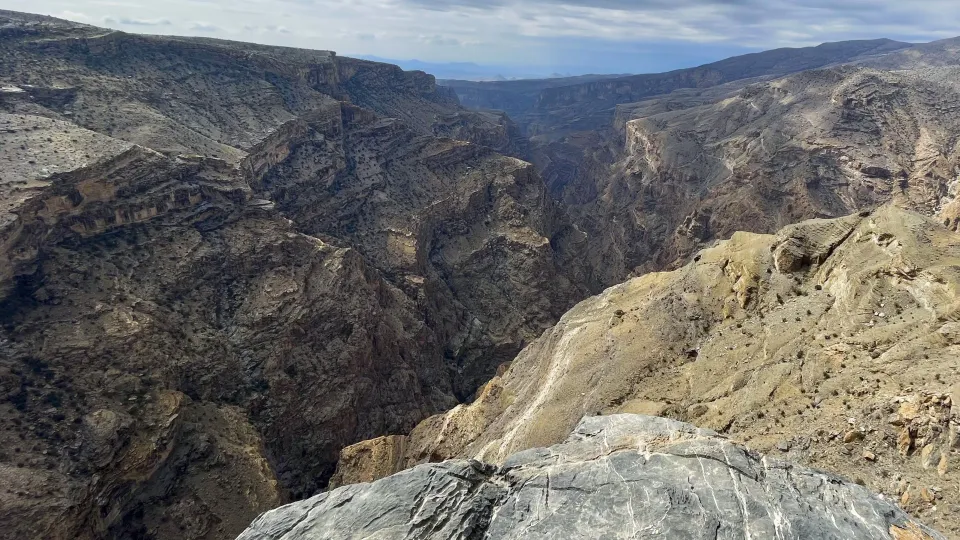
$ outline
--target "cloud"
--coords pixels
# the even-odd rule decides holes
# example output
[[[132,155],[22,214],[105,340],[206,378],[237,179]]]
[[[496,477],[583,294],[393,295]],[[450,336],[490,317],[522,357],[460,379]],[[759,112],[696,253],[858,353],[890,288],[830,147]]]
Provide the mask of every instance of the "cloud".
[[[169,26],[173,23],[168,19],[142,19],[123,17],[111,17],[107,16],[102,20],[107,24],[117,24],[131,26]]]
[[[442,47],[457,47],[462,46],[462,42],[460,40],[453,37],[447,37],[435,34],[433,35],[421,35],[416,38],[421,43],[423,43],[431,46]]]
[[[916,0],[909,2],[898,0],[565,0],[401,0],[396,5],[417,6],[429,11],[449,14],[470,13],[474,18],[495,17],[512,23],[523,35],[597,37],[621,41],[660,40],[706,43],[725,42],[754,47],[774,47],[781,45],[815,44],[826,41],[885,36],[914,39],[933,39],[960,32],[960,18],[953,0]]]
[[[218,26],[211,24],[203,22],[195,22],[190,26],[190,30],[198,32],[209,33],[213,33],[218,32],[221,30]]]
[[[68,10],[66,10],[55,14],[56,17],[68,20],[81,22],[90,20],[89,16],[83,13],[76,12]]]
[[[617,72],[673,69],[718,60],[730,55],[785,46],[807,46],[829,41],[886,37],[906,41],[928,41],[960,34],[960,13],[954,0],[679,0],[167,0],[158,3],[141,0],[6,0],[5,8],[53,14],[82,21],[80,15],[128,30],[167,34],[195,35],[337,51],[344,55],[367,54],[390,58],[417,58],[433,62],[472,62],[489,65],[545,66],[545,70],[562,72],[613,71]]]

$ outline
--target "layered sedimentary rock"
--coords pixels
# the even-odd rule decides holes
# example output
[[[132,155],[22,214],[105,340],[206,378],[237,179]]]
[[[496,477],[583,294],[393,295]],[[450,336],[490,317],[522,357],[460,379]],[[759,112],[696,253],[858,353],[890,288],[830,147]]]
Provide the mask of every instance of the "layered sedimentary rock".
[[[515,120],[532,137],[530,154],[553,196],[563,201],[575,225],[588,236],[586,260],[605,261],[590,268],[590,283],[609,286],[642,272],[672,268],[685,263],[693,252],[739,230],[770,233],[789,223],[816,217],[837,217],[892,201],[930,215],[956,213],[946,206],[955,198],[957,109],[956,66],[960,65],[955,39],[914,46],[881,40],[833,43],[811,48],[768,51],[675,72],[608,79],[542,89],[537,101],[514,109]],[[499,97],[504,83],[475,83],[467,91]]]
[[[734,81],[760,77],[778,76],[891,53],[910,47],[910,44],[883,39],[826,43],[815,47],[778,49],[734,57],[706,65],[664,73],[635,75],[548,87],[539,92],[532,108],[518,115],[517,119],[529,135],[542,137],[551,140],[573,132],[606,128],[613,118],[616,105],[635,102],[654,96],[663,95],[681,89],[703,89]]]
[[[306,233],[340,240],[356,248],[396,285],[424,306],[426,319],[445,345],[458,395],[465,399],[492,376],[498,364],[510,361],[525,343],[533,340],[588,291],[582,284],[583,262],[571,257],[584,239],[568,222],[565,213],[547,196],[543,182],[529,163],[496,154],[491,149],[457,140],[420,136],[399,121],[380,118],[366,110],[339,105],[288,125],[251,153],[255,187]]]
[[[68,119],[89,129],[164,152],[206,154],[233,161],[282,124],[332,100],[346,101],[388,117],[398,118],[419,133],[428,134],[457,122],[469,126],[458,133],[508,153],[522,151],[500,120],[461,109],[455,94],[437,86],[433,76],[420,72],[405,72],[392,65],[340,57],[332,52],[268,46],[208,39],[134,35],[50,18],[0,10],[0,84],[18,84],[27,99],[7,107],[12,111]]]
[[[734,444],[714,432],[667,419],[634,415],[586,417],[561,444],[515,453],[497,467],[468,459],[421,466],[371,484],[349,486],[263,514],[240,536],[239,540],[317,540],[363,537],[423,539],[470,538],[510,539],[545,538],[559,539],[636,537],[729,539],[744,538],[943,539],[941,535],[921,525],[889,501],[877,497],[864,488],[831,475],[759,455]]]
[[[954,385],[960,370],[960,343],[957,332],[960,248],[957,233],[932,219],[887,205],[876,212],[833,220],[815,220],[788,227],[776,235],[741,234],[697,254],[694,262],[678,270],[638,277],[579,304],[554,327],[521,353],[506,372],[487,385],[474,402],[423,422],[399,445],[405,457],[391,460],[404,466],[456,457],[471,457],[499,464],[519,450],[558,443],[584,414],[638,413],[668,416],[722,432],[752,447],[852,478],[894,500],[950,536],[960,533],[957,464],[960,389]],[[355,459],[338,473],[338,478],[359,478],[375,459]],[[363,457],[363,443],[344,452]]]
[[[420,417],[455,403],[439,343],[412,300],[391,285],[353,249],[333,246],[296,231],[264,201],[254,198],[239,169],[214,158],[171,158],[137,147],[97,166],[55,176],[19,209],[17,220],[5,230],[4,243],[16,257],[4,258],[4,276],[11,276],[3,303],[4,479],[4,528],[28,537],[97,537],[143,530],[198,538],[230,536],[254,515],[289,496],[306,496],[321,486],[340,447],[358,438],[409,429]],[[37,512],[37,503],[55,507]]]
[[[620,256],[627,270],[658,269],[684,263],[695,250],[736,231],[771,232],[787,224],[813,217],[836,217],[889,202],[933,216],[954,198],[958,157],[955,134],[960,124],[956,67],[931,68],[920,71],[890,72],[852,66],[806,72],[744,87],[721,87],[706,93],[675,94],[621,107],[623,146],[612,167],[604,168],[605,154],[583,153],[600,166],[586,167],[561,189],[582,228],[595,239],[591,248]]]
[[[510,121],[502,115],[465,111],[428,76],[324,53],[206,40],[133,36],[38,16],[0,13],[0,147],[0,196],[0,462],[0,529],[28,538],[233,538],[261,511],[310,495],[326,486],[341,448],[356,441],[411,430],[418,422],[463,400],[586,293],[568,250],[581,241],[529,163],[495,153],[490,146],[524,149]]]
[[[536,105],[539,95],[546,89],[571,86],[596,81],[621,78],[628,75],[582,75],[584,76],[561,77],[542,79],[526,79],[503,81],[473,81],[449,79],[445,80],[438,80],[438,84],[454,90],[463,106],[476,110],[489,110],[502,111],[512,118],[520,119],[525,118]]]

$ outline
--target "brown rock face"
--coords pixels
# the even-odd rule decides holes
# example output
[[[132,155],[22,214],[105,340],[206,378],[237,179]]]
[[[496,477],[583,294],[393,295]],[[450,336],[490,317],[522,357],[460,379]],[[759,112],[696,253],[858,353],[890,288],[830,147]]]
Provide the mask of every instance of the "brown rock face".
[[[673,272],[647,274],[578,304],[553,328],[524,350],[505,373],[488,384],[475,402],[422,422],[401,445],[406,451],[404,466],[454,457],[475,457],[496,463],[515,451],[556,443],[582,415],[630,412],[640,407],[720,431],[759,450],[787,452],[790,458],[858,480],[875,490],[898,498],[906,490],[914,493],[907,508],[950,535],[960,533],[960,523],[949,508],[957,503],[960,484],[952,467],[959,417],[952,383],[960,370],[958,344],[952,337],[958,306],[960,247],[957,234],[936,221],[889,205],[869,214],[833,220],[815,220],[788,227],[776,235],[740,234],[698,254],[695,262]],[[803,264],[777,270],[776,253],[783,244],[796,245]],[[371,472],[385,465],[368,453],[369,459],[342,463],[339,476],[356,478],[364,472],[342,470],[356,464]],[[921,488],[944,500],[920,497]],[[945,458],[944,475],[936,469]]]
[[[325,487],[341,448],[364,439],[409,431],[423,418],[448,409],[470,394],[586,292],[570,252],[581,241],[531,165],[453,136],[520,152],[523,147],[506,117],[465,111],[427,75],[323,53],[202,40],[132,36],[46,18],[3,12],[0,57],[0,162],[16,162],[0,176],[0,462],[0,479],[12,488],[0,494],[0,528],[26,538],[232,538],[260,512]]]
[[[459,138],[490,146],[507,153],[523,153],[523,147],[505,119],[462,110],[454,93],[437,86],[433,76],[420,72],[405,72],[392,65],[340,57],[333,52],[286,48],[199,38],[141,36],[58,20],[0,10],[0,83],[16,85],[25,91],[17,96],[0,96],[0,105],[15,112],[66,119],[91,130],[167,153],[199,153],[233,161],[284,123],[333,101],[347,101],[386,117],[398,118],[420,134],[457,134]]]
[[[542,181],[530,164],[463,141],[420,136],[398,121],[382,119],[360,108],[336,106],[330,111],[287,126],[250,154],[249,163],[270,162],[273,166],[255,177],[254,185],[305,233],[340,240],[356,248],[398,287],[423,304],[428,325],[438,333],[454,369],[455,391],[464,399],[492,376],[496,366],[511,360],[524,344],[534,339],[572,304],[572,300],[588,295],[582,283],[583,263],[568,256],[583,239],[547,194]]]
[[[110,531],[163,530],[174,517],[191,523],[190,537],[224,537],[242,529],[253,516],[290,495],[299,496],[316,491],[330,474],[339,448],[361,438],[408,430],[423,416],[453,404],[449,379],[435,334],[425,325],[413,301],[391,285],[353,249],[338,248],[299,232],[254,198],[238,170],[216,160],[179,160],[137,148],[101,165],[56,177],[21,209],[12,243],[14,252],[29,244],[38,256],[29,273],[22,270],[3,305],[4,441],[6,471],[16,478],[32,471],[44,471],[44,478],[31,481],[15,498],[62,492],[66,515],[51,512],[45,520],[24,520],[15,512],[4,517],[31,536],[99,536]]]

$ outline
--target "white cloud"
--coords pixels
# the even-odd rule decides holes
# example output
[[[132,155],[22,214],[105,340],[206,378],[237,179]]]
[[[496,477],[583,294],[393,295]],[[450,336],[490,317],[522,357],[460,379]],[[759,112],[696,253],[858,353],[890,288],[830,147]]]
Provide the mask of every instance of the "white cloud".
[[[920,42],[960,34],[960,11],[952,0],[689,0],[163,0],[6,0],[5,8],[50,14],[81,21],[102,21],[109,27],[169,34],[197,34],[359,54],[366,53],[392,58],[417,58],[434,61],[471,61],[483,63],[521,62],[531,64],[563,61],[565,56],[625,55],[651,46],[660,56],[685,47],[687,57],[697,58],[750,49],[811,45],[826,41],[887,37]]]
[[[91,20],[89,16],[83,13],[67,10],[54,14],[56,17],[68,20],[80,22],[85,22]]]
[[[195,22],[189,27],[191,31],[206,33],[216,33],[222,30],[217,26],[209,23],[203,22]]]

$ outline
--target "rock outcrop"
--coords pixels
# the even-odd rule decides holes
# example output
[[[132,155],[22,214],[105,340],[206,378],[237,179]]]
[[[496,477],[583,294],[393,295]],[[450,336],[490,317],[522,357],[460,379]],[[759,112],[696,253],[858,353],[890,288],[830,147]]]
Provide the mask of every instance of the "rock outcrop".
[[[671,96],[624,108],[620,113],[626,117],[624,157],[604,181],[589,188],[600,193],[589,213],[627,212],[633,219],[621,243],[638,245],[627,265],[655,258],[652,268],[683,264],[690,254],[714,239],[725,238],[737,231],[771,232],[790,223],[813,217],[836,217],[889,202],[933,216],[948,202],[960,160],[954,134],[960,126],[960,116],[952,104],[957,98],[957,67],[891,72],[848,66],[807,72],[733,91],[719,91],[702,104],[703,96],[690,97],[685,108],[683,96]],[[643,211],[655,200],[658,207],[655,216]]]
[[[349,486],[268,512],[256,520],[237,540],[320,540],[363,537],[420,539],[473,538],[505,539],[548,538],[685,538],[730,539],[738,538],[940,539],[944,537],[918,523],[892,503],[840,478],[754,453],[712,432],[672,420],[636,415],[585,417],[562,444],[515,453],[497,467],[468,459],[425,465],[373,483]]]
[[[267,203],[254,197],[238,167],[210,158],[169,158],[137,146],[99,165],[55,176],[20,209],[4,243],[16,257],[4,257],[4,276],[13,276],[1,305],[3,321],[0,362],[3,396],[3,478],[12,488],[4,493],[3,528],[26,537],[96,537],[147,530],[160,535],[173,518],[186,528],[175,535],[199,538],[233,535],[259,512],[288,498],[314,493],[331,473],[338,449],[358,439],[408,430],[422,417],[455,404],[441,345],[414,303],[352,249],[334,246],[298,232]],[[35,512],[37,499],[60,507],[27,520],[21,511]]]
[[[957,462],[960,396],[954,382],[960,370],[957,332],[960,248],[957,234],[935,220],[887,205],[875,212],[833,220],[815,220],[784,228],[778,235],[741,234],[697,254],[694,261],[677,271],[644,275],[579,304],[519,355],[507,370],[483,389],[475,402],[422,422],[400,445],[405,457],[390,459],[405,466],[462,456],[500,464],[516,451],[559,443],[584,414],[643,413],[692,421],[765,452],[786,456],[801,463],[853,478],[901,503],[930,524],[953,536],[960,533]],[[370,467],[361,444],[344,452],[357,456],[351,466]],[[344,461],[337,478],[363,478]]]

